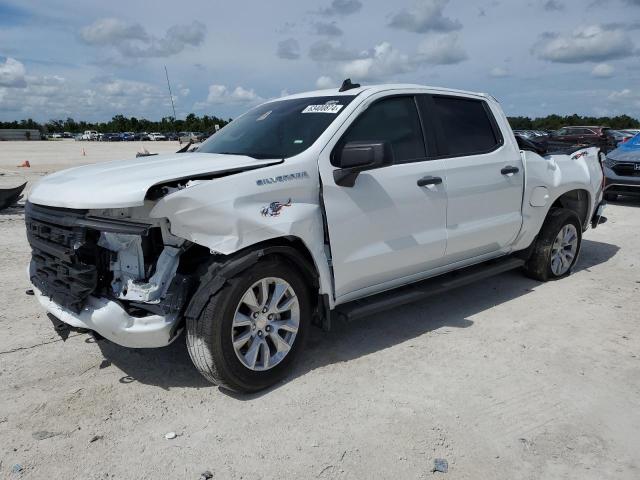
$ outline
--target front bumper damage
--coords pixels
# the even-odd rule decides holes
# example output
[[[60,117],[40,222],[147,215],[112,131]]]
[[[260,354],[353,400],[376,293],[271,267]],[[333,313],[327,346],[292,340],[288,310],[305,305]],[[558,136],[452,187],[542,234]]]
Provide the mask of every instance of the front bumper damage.
[[[45,310],[63,322],[73,327],[88,329],[117,344],[131,348],[152,348],[165,346],[171,343],[178,335],[177,325],[178,319],[177,315],[149,315],[142,317],[135,317],[131,315],[115,301],[105,298],[89,296],[80,312],[75,312],[59,305],[46,296],[38,289],[34,288],[34,294]]]
[[[49,313],[70,326],[94,331],[107,339],[125,347],[140,348],[154,348],[168,345],[178,336],[182,311],[191,287],[191,278],[178,272],[181,255],[189,247],[188,243],[168,233],[168,226],[161,221],[145,223],[131,219],[95,217],[96,212],[52,208],[27,203],[25,210],[28,239],[32,249],[32,258],[27,272],[38,301]],[[131,212],[120,211],[98,213],[130,216]],[[139,219],[145,212],[136,212]]]

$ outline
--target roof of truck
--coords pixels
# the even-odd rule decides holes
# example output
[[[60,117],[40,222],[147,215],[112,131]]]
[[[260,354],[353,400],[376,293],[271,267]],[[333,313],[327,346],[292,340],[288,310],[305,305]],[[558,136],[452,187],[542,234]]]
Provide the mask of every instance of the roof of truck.
[[[421,89],[445,93],[469,95],[487,97],[491,97],[484,93],[474,92],[447,88],[421,85],[415,84],[379,84],[377,85],[366,85],[340,92],[338,87],[313,91],[302,92],[285,96],[274,100],[292,99],[310,97],[335,96],[354,96],[366,91],[370,93],[374,93],[391,90],[402,89]]]

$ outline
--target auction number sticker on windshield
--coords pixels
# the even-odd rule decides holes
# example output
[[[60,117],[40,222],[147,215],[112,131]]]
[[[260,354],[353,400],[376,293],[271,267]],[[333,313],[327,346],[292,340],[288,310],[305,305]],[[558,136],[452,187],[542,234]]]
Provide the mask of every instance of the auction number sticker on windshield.
[[[310,105],[305,108],[301,113],[322,113],[337,114],[341,109],[344,105],[336,104],[325,104],[323,105]]]

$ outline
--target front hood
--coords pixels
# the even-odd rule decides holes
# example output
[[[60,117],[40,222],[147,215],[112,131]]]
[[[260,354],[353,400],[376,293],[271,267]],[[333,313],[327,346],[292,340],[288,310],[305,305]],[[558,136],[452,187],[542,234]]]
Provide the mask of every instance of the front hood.
[[[143,205],[146,194],[150,187],[165,182],[210,174],[221,174],[257,168],[281,162],[277,160],[259,160],[244,156],[203,153],[195,152],[143,157],[104,163],[93,164],[60,171],[45,177],[33,187],[29,196],[29,201],[36,204],[58,207],[82,209],[113,208],[131,207]]]
[[[617,162],[640,162],[640,149],[636,150],[618,148],[606,154],[608,158]]]

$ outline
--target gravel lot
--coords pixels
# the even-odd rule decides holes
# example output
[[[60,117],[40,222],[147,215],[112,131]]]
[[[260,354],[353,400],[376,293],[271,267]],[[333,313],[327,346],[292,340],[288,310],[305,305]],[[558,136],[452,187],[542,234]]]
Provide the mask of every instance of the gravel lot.
[[[33,297],[24,294],[29,286],[25,272],[29,257],[21,207],[0,211],[0,267],[0,434],[0,478],[158,479],[163,478],[198,479],[206,469],[222,479],[318,478],[323,479],[417,479],[434,477],[456,479],[640,479],[640,335],[638,329],[640,303],[640,203],[631,200],[608,206],[608,223],[586,233],[581,257],[573,275],[558,282],[541,284],[513,272],[425,301],[348,325],[338,324],[331,333],[314,331],[300,365],[284,383],[252,397],[231,395],[206,383],[190,364],[183,337],[163,350],[130,350],[81,334],[56,331]],[[68,142],[0,143],[0,178],[4,186],[76,163],[133,156],[141,144],[107,144]],[[176,151],[176,144],[145,142],[149,151]],[[432,473],[435,457],[448,460],[449,473]],[[32,169],[19,169],[14,166],[29,158]],[[176,432],[176,439],[165,440],[166,432]]]

